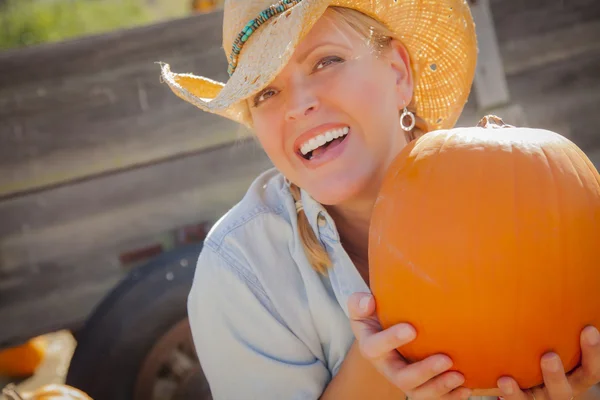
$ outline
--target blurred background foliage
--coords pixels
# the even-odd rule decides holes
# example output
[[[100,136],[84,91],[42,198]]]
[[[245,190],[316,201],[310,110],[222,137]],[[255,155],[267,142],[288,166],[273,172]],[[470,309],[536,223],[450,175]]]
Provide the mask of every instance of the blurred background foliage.
[[[3,50],[59,41],[152,23],[168,19],[182,17],[195,12],[208,12],[221,6],[223,0],[0,0],[0,50]]]

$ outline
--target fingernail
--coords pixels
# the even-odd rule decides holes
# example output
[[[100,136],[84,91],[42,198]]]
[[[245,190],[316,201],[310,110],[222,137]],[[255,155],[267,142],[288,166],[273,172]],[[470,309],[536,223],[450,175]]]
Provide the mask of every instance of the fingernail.
[[[444,371],[449,368],[452,364],[451,360],[445,357],[440,357],[435,363],[433,367],[435,372],[440,372]]]
[[[501,379],[498,381],[498,385],[499,387],[505,395],[511,395],[513,392],[513,388],[511,383],[506,380]]]
[[[359,302],[359,306],[362,311],[367,311],[368,309],[369,302],[371,298],[371,296],[369,295],[365,295]]]
[[[549,371],[554,372],[558,371],[560,367],[560,360],[558,356],[554,354],[549,354],[551,355],[546,355],[542,358],[542,362],[545,369]]]
[[[397,333],[397,337],[402,340],[410,340],[414,339],[415,335],[414,329],[413,329],[409,326],[405,325],[401,325],[398,329]]]
[[[587,340],[590,345],[594,346],[599,344],[600,342],[600,334],[598,331],[595,327],[591,327],[588,331],[586,337],[587,335]]]
[[[455,374],[450,377],[449,377],[447,382],[449,386],[447,387],[452,388],[458,386],[464,382],[464,378],[460,375],[455,375]]]

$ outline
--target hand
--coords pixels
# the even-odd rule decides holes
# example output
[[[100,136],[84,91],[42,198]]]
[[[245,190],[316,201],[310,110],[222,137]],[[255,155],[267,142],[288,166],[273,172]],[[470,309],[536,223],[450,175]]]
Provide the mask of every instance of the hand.
[[[518,386],[517,382],[512,377],[503,377],[498,380],[498,388],[502,391],[504,400],[570,400],[587,392],[600,382],[600,335],[595,327],[588,326],[581,333],[580,342],[582,354],[582,365],[566,376],[564,367],[559,357],[554,353],[544,354],[541,360],[541,365],[544,384],[538,387],[523,391]]]
[[[412,400],[438,399],[449,400],[467,399],[471,394],[471,390],[460,386],[464,381],[464,376],[458,372],[448,371],[452,365],[452,361],[448,356],[441,354],[433,355],[421,361],[409,364],[402,357],[396,349],[410,342],[416,338],[416,331],[410,324],[399,324],[383,330],[375,314],[375,299],[367,293],[354,293],[349,299],[348,304],[351,326],[359,346],[362,356],[371,362],[375,368]]]

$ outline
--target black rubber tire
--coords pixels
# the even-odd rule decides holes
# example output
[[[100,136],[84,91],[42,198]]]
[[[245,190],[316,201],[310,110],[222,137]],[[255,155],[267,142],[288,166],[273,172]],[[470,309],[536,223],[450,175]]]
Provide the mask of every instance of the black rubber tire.
[[[156,341],[173,326],[187,317],[187,298],[193,278],[197,258],[202,246],[195,244],[160,255],[147,264],[133,270],[101,301],[80,331],[76,333],[77,344],[66,379],[67,384],[82,390],[95,400],[132,400],[136,381],[142,362]]]

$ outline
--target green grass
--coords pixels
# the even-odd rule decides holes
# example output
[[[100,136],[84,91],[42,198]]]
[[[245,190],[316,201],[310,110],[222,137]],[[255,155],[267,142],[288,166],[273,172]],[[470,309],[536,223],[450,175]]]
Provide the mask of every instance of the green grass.
[[[152,2],[145,0],[6,0],[5,4],[0,7],[0,50],[60,41],[77,37],[100,33],[148,24],[162,20],[179,17],[189,14],[189,1],[183,0],[156,0]]]

